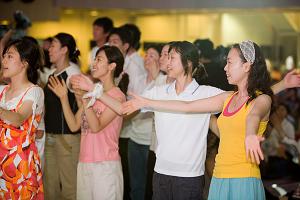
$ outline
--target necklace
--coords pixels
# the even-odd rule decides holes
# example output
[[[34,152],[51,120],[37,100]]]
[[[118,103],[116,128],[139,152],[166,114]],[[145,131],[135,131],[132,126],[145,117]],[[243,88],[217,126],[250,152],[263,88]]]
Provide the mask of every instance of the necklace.
[[[232,110],[234,110],[234,111],[240,107],[241,105],[245,103],[245,98],[247,97],[248,100],[249,96],[248,95],[246,96],[247,95],[243,95],[238,97],[237,95],[236,98],[235,97],[234,102],[232,102]],[[240,103],[242,100],[242,104]]]

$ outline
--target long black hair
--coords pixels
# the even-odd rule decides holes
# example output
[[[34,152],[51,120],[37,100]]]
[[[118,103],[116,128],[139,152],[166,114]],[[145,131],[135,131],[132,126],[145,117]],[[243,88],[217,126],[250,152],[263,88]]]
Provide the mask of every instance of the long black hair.
[[[80,52],[76,47],[76,42],[73,36],[67,33],[59,33],[53,37],[60,41],[61,47],[67,47],[68,51],[68,57],[70,61],[76,64],[80,63],[79,62],[79,58]]]
[[[20,56],[21,61],[25,61],[28,63],[27,72],[27,76],[28,80],[34,84],[38,84],[37,83],[39,76],[38,70],[43,68],[44,62],[44,56],[43,52],[39,46],[39,45],[34,42],[30,39],[26,38],[21,38],[23,39],[14,40],[9,42],[5,47],[3,52],[3,56],[10,48],[14,47],[16,49]]]
[[[253,63],[251,66],[248,78],[247,89],[249,97],[250,97],[247,103],[251,102],[254,99],[262,93],[270,96],[272,98],[273,94],[271,87],[271,78],[267,68],[264,56],[261,50],[257,44],[253,43],[254,44],[255,52],[255,59]],[[247,61],[244,56],[240,48],[239,44],[235,44],[231,47],[237,49],[239,53],[239,55],[243,63],[246,63]]]
[[[191,72],[193,78],[197,81],[198,84],[202,85],[202,84],[207,82],[207,75],[206,71],[204,67],[199,61],[199,55],[197,47],[191,43],[187,41],[177,41],[170,43],[169,53],[173,48],[178,54],[179,52],[181,59],[181,60],[185,74],[186,75],[187,75]],[[189,62],[191,63],[191,67],[189,66]]]
[[[123,93],[126,94],[127,92],[129,82],[129,78],[128,74],[123,72],[124,61],[124,57],[120,50],[117,47],[113,46],[109,46],[105,45],[97,50],[96,55],[96,56],[100,53],[98,52],[104,51],[105,54],[108,60],[108,63],[115,63],[116,65],[114,72],[113,77],[116,78],[120,76],[121,73],[122,75],[122,76],[118,86]]]

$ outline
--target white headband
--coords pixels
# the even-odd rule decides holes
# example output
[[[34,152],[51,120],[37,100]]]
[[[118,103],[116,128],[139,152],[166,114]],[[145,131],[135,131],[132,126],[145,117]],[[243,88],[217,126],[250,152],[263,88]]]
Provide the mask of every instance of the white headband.
[[[255,59],[255,52],[254,43],[252,41],[248,40],[244,41],[240,43],[239,42],[239,46],[241,50],[243,55],[247,61],[248,62],[252,64],[254,63]]]

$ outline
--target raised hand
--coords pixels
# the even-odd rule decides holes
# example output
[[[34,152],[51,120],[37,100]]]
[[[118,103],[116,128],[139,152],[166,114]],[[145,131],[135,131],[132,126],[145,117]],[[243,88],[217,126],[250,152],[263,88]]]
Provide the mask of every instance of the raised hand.
[[[67,98],[68,91],[65,81],[62,79],[60,82],[59,78],[52,76],[50,76],[49,79],[48,88],[57,96],[61,99],[65,98],[66,96]]]
[[[285,87],[288,88],[300,87],[300,75],[298,71],[296,70],[298,69],[295,69],[286,74],[283,80],[284,82]]]
[[[132,97],[132,99],[123,103],[122,108],[123,106],[123,114],[129,115],[130,114],[140,109],[140,108],[145,107],[147,100],[144,98],[133,93],[129,92],[128,95]]]
[[[93,89],[94,85],[93,81],[91,80],[86,76],[82,74],[77,74],[79,75],[75,75],[71,76],[70,81],[71,84],[73,89],[78,89],[86,91],[89,91]]]
[[[247,135],[245,139],[246,157],[248,161],[250,157],[251,162],[254,163],[259,164],[260,162],[260,160],[264,160],[264,158],[260,145],[260,141],[261,143],[264,139],[265,138],[260,136],[254,135]]]

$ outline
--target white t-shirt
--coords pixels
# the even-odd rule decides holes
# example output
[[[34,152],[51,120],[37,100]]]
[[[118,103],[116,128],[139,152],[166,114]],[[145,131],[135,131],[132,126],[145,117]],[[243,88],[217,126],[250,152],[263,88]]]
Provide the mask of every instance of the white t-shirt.
[[[139,112],[135,117],[131,119],[131,123],[130,130],[131,131],[130,135],[130,139],[139,144],[146,145],[150,145],[152,141],[151,142],[154,132],[155,128],[153,126],[153,117],[154,117],[152,112]],[[155,86],[157,86],[165,84],[162,80],[164,76],[165,75],[159,74],[157,78],[149,83],[146,83],[147,76],[143,77],[140,81],[140,85],[144,85],[144,91],[149,90]]]
[[[204,175],[205,166],[207,139],[208,128],[209,128],[210,113],[198,114],[191,114],[153,111],[155,112],[155,125],[157,140],[155,172],[166,175],[182,177],[194,177]],[[199,85],[194,79],[185,89],[183,92],[177,95],[175,88],[176,80],[173,83],[153,88],[144,92],[143,96],[147,98],[159,100],[174,100],[191,101],[206,98],[225,92],[217,88],[209,86]]]
[[[91,69],[93,61],[94,61],[96,54],[97,50],[98,52],[99,47],[98,46],[94,46],[96,47],[93,47],[89,54],[89,58],[88,63],[89,69]]]
[[[142,94],[142,93],[145,88],[145,84],[140,82],[142,80],[146,78],[147,73],[144,68],[144,64],[143,59],[139,56],[137,52],[135,52],[130,55],[125,57],[125,59],[123,71],[127,73],[129,75],[129,79],[128,92],[132,92],[136,94]],[[131,133],[131,124],[130,120],[126,120],[128,121],[124,121],[122,130],[120,136],[122,138],[129,138]]]

